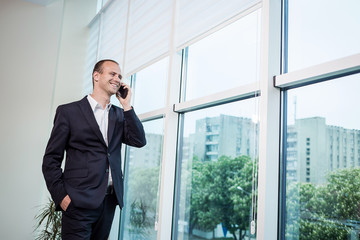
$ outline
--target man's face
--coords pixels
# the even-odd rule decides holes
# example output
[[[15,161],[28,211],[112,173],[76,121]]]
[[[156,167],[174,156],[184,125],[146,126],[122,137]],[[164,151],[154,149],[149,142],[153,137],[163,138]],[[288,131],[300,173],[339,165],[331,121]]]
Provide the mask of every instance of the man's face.
[[[114,94],[119,90],[120,84],[121,73],[120,68],[117,64],[109,61],[103,63],[102,68],[102,73],[96,72],[93,75],[95,82],[94,88],[97,88],[98,90],[106,92],[110,96]]]

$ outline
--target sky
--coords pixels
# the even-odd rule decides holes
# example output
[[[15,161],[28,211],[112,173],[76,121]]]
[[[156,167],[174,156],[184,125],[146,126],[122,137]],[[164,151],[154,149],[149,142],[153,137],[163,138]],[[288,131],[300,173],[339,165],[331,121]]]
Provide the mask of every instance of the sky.
[[[320,83],[289,90],[288,95],[288,124],[293,124],[294,122],[295,114],[297,119],[317,116],[326,118],[326,124],[331,125],[338,126],[350,129],[360,129],[360,109],[358,105],[360,102],[360,74],[353,75]],[[295,106],[294,102],[296,99],[296,114],[295,111]]]
[[[288,68],[289,72],[297,70],[360,53],[360,16],[359,12],[360,8],[360,0],[291,0],[289,2],[289,45]],[[360,99],[359,95],[360,85],[360,74],[355,75],[295,89],[289,91],[288,100],[289,123],[293,122],[294,116],[294,101],[296,98],[296,117],[299,118],[318,116],[326,118],[326,124],[339,126],[352,129],[360,129],[360,109],[356,106]]]
[[[359,12],[360,6],[360,0],[289,0],[289,71],[292,71],[355,54],[360,53],[360,23],[360,16]]]

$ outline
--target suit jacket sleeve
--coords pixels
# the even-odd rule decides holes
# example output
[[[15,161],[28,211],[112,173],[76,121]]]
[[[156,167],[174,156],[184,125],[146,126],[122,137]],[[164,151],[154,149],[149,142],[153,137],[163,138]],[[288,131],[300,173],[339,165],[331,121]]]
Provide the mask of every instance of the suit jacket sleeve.
[[[63,159],[65,150],[70,133],[70,129],[68,121],[66,114],[65,109],[59,106],[56,112],[54,120],[54,125],[46,148],[43,160],[42,169],[43,174],[46,182],[47,187],[54,201],[57,208],[61,202],[67,194],[64,185],[62,177],[62,171],[61,166]]]
[[[136,115],[134,109],[130,109],[132,110],[126,111],[124,113],[124,128],[123,143],[124,143],[131,146],[138,147],[142,147],[146,145],[146,141],[145,134],[142,123],[141,122]]]

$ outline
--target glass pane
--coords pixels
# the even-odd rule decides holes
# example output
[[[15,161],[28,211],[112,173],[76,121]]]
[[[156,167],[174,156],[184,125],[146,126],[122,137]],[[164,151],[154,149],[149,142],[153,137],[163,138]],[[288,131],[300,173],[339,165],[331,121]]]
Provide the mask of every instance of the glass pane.
[[[186,100],[197,98],[235,87],[255,82],[258,80],[259,55],[260,23],[261,14],[259,10],[242,18],[234,23],[196,43],[188,47],[188,58],[186,82]]]
[[[360,16],[359,12],[360,6],[360,1],[356,0],[334,0],[330,1],[326,0],[318,0],[314,1],[310,0],[289,0],[289,27],[288,31],[289,51],[288,69],[291,71],[300,69],[351,55],[360,53],[360,31],[356,30],[360,28]]]
[[[157,239],[157,232],[156,227],[158,220],[159,187],[161,169],[163,134],[163,119],[143,123],[146,133],[147,145],[141,149],[129,147],[124,179],[125,191],[124,207],[122,211],[121,224],[121,239],[127,239],[146,240]]]
[[[138,114],[162,108],[165,106],[167,87],[168,60],[168,59],[166,58],[138,72],[135,76],[134,97],[134,107],[137,114]]]
[[[360,74],[350,76],[317,84],[299,88],[288,91],[288,113],[286,163],[286,203],[285,222],[285,239],[359,239],[360,219],[359,211],[360,191],[360,109],[356,105],[360,100],[358,92],[360,88]]]
[[[178,196],[175,213],[174,230],[175,239],[193,240],[198,239],[255,239],[255,235],[251,235],[249,231],[250,221],[256,219],[256,178],[253,174],[257,172],[258,146],[258,128],[256,107],[258,99],[253,98],[246,100],[192,112],[185,114],[181,144],[180,158],[178,167],[180,172],[177,179]]]

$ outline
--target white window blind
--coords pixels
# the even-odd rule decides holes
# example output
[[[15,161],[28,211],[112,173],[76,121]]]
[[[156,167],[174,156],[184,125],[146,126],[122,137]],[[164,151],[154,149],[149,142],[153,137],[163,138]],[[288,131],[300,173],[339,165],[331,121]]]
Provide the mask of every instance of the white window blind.
[[[95,64],[97,60],[98,45],[99,35],[99,27],[100,25],[98,19],[94,20],[89,26],[89,33],[87,47],[87,52],[86,63],[84,80],[83,89],[83,93],[84,95],[88,94],[92,92],[92,71]]]
[[[126,47],[125,73],[133,73],[146,64],[156,58],[169,52],[172,21],[172,8],[173,0],[132,0],[130,3],[130,13],[128,25],[128,33]]]
[[[120,0],[113,0],[107,7],[101,16],[101,26],[100,37],[99,52],[98,60],[105,59],[112,59],[119,62],[120,66],[124,65],[123,64],[124,48],[126,32],[126,25],[128,6],[128,1]]]
[[[175,37],[175,43],[178,50],[200,38],[209,31],[218,26],[227,22],[245,11],[258,5],[262,0],[109,0],[89,26],[90,30],[88,53],[88,65],[92,65],[98,60],[108,58],[114,59],[120,63],[124,76],[128,76],[144,68],[156,60],[169,54],[171,37]],[[98,54],[96,55],[97,48],[95,42],[97,43],[97,37],[93,34],[100,34]],[[172,29],[173,18],[175,21],[175,29]],[[95,31],[99,26],[100,22],[100,31]],[[88,69],[89,67],[85,70],[91,75]],[[177,4],[174,12],[174,4]],[[176,16],[172,16],[175,12]]]
[[[176,30],[177,31],[176,38],[176,46],[179,48],[186,46],[190,41],[202,35],[213,28],[250,8],[260,2],[260,0],[179,0],[178,11],[178,16]]]

